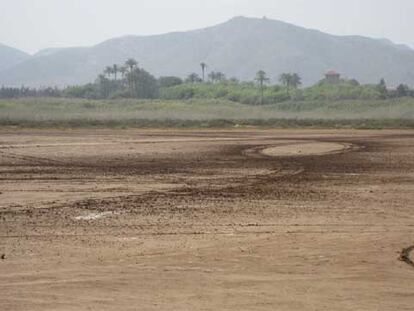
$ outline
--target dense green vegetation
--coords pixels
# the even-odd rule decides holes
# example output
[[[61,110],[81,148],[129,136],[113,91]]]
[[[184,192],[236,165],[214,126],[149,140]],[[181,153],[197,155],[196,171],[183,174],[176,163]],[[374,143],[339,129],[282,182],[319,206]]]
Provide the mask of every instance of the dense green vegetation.
[[[183,124],[203,124],[207,126],[249,124],[272,126],[284,126],[288,124],[298,124],[325,125],[333,122],[353,124],[358,127],[378,127],[381,123],[391,127],[411,127],[414,120],[414,92],[402,84],[394,90],[390,90],[382,78],[377,85],[361,85],[355,80],[342,80],[338,78],[333,82],[327,78],[312,86],[301,88],[301,76],[296,73],[282,73],[279,78],[280,84],[272,85],[265,71],[259,70],[251,82],[241,82],[234,78],[228,79],[223,72],[208,72],[206,63],[200,63],[201,77],[195,73],[190,74],[185,80],[172,76],[157,79],[140,67],[134,59],[128,59],[124,66],[118,65],[108,66],[95,82],[86,85],[69,87],[61,90],[56,88],[35,89],[21,88],[0,88],[0,101],[0,124],[6,125],[37,124],[72,125],[114,125]]]
[[[213,71],[207,74],[207,66],[204,62],[200,64],[201,77],[196,73],[190,73],[185,80],[173,76],[156,78],[139,66],[137,61],[129,58],[124,65],[114,65],[106,67],[103,73],[99,75],[94,83],[78,86],[73,86],[60,90],[56,88],[33,89],[25,88],[0,88],[0,98],[32,97],[36,96],[47,97],[58,97],[96,99],[120,99],[124,98],[182,100],[195,99],[221,99],[249,105],[265,105],[286,102],[297,102],[321,100],[331,101],[336,100],[381,100],[409,96],[414,96],[414,91],[407,86],[401,83],[394,91],[387,88],[386,82],[382,79],[375,85],[361,85],[355,80],[339,80],[333,83],[325,79],[310,87],[301,88],[301,76],[296,73],[282,73],[279,78],[280,84],[270,85],[270,80],[265,71],[259,70],[250,82],[241,82],[234,78],[228,79],[224,73]]]

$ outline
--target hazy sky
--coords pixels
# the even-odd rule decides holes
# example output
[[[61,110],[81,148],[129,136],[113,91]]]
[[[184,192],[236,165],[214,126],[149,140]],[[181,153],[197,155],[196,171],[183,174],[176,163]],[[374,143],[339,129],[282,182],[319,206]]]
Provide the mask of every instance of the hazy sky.
[[[281,20],[335,34],[357,34],[380,38],[385,37],[397,43],[403,43],[414,46],[414,0],[0,0],[0,42],[32,53],[47,47],[55,47],[92,45],[114,37],[130,34],[144,35],[200,28],[223,22],[232,17],[240,15],[255,17],[266,17]]]

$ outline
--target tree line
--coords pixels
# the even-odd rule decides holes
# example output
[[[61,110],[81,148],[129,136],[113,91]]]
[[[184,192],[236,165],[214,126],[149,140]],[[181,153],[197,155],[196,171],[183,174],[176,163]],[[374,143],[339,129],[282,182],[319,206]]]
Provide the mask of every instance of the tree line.
[[[24,87],[18,88],[0,87],[0,98],[35,97],[69,97],[93,99],[106,99],[127,98],[150,99],[154,98],[169,99],[214,98],[222,98],[247,104],[268,104],[292,100],[322,100],[351,99],[383,99],[397,97],[414,96],[414,91],[404,84],[400,84],[395,90],[390,90],[387,86],[385,80],[381,79],[379,83],[374,85],[361,85],[357,80],[341,80],[336,84],[332,85],[323,79],[313,86],[301,89],[302,79],[298,73],[282,73],[278,78],[279,84],[271,84],[269,76],[264,70],[259,70],[251,81],[240,81],[235,78],[227,78],[225,73],[218,71],[208,72],[208,65],[202,61],[200,65],[200,73],[191,73],[184,79],[174,76],[169,76],[157,78],[139,66],[138,62],[130,57],[123,65],[115,64],[106,67],[94,82],[83,85],[67,87],[63,89],[55,88],[42,88],[38,89]]]

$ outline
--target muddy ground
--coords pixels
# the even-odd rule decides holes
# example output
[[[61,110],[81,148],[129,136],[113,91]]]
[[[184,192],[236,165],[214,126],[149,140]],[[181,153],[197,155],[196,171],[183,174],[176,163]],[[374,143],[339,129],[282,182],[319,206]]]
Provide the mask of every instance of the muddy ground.
[[[0,134],[0,257],[0,310],[344,310],[414,310],[414,268],[400,258],[402,250],[414,246],[414,131],[290,130],[218,130],[198,131],[182,130],[33,130],[1,129]]]

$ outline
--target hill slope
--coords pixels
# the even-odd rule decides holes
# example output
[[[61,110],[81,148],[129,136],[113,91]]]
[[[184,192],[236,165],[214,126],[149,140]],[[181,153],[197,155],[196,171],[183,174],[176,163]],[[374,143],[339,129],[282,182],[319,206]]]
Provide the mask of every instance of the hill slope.
[[[30,58],[30,55],[24,52],[10,47],[2,44],[0,42],[0,71],[4,70],[13,66],[21,62]]]
[[[114,63],[122,63],[126,58],[135,57],[143,67],[157,76],[166,75],[177,75],[183,77],[192,72],[200,72],[200,62],[206,62],[209,66],[209,70],[219,70],[225,72],[228,76],[250,81],[259,69],[264,69],[274,81],[283,72],[300,72],[306,85],[318,81],[326,70],[334,69],[349,77],[355,78],[364,83],[376,82],[383,76],[391,86],[403,82],[414,86],[414,51],[408,48],[403,48],[388,41],[355,36],[335,36],[274,20],[237,17],[223,24],[199,30],[152,36],[130,36],[113,39],[91,47],[62,49],[53,53],[43,53],[0,73],[0,84],[17,85],[65,85],[91,82],[105,66]]]

